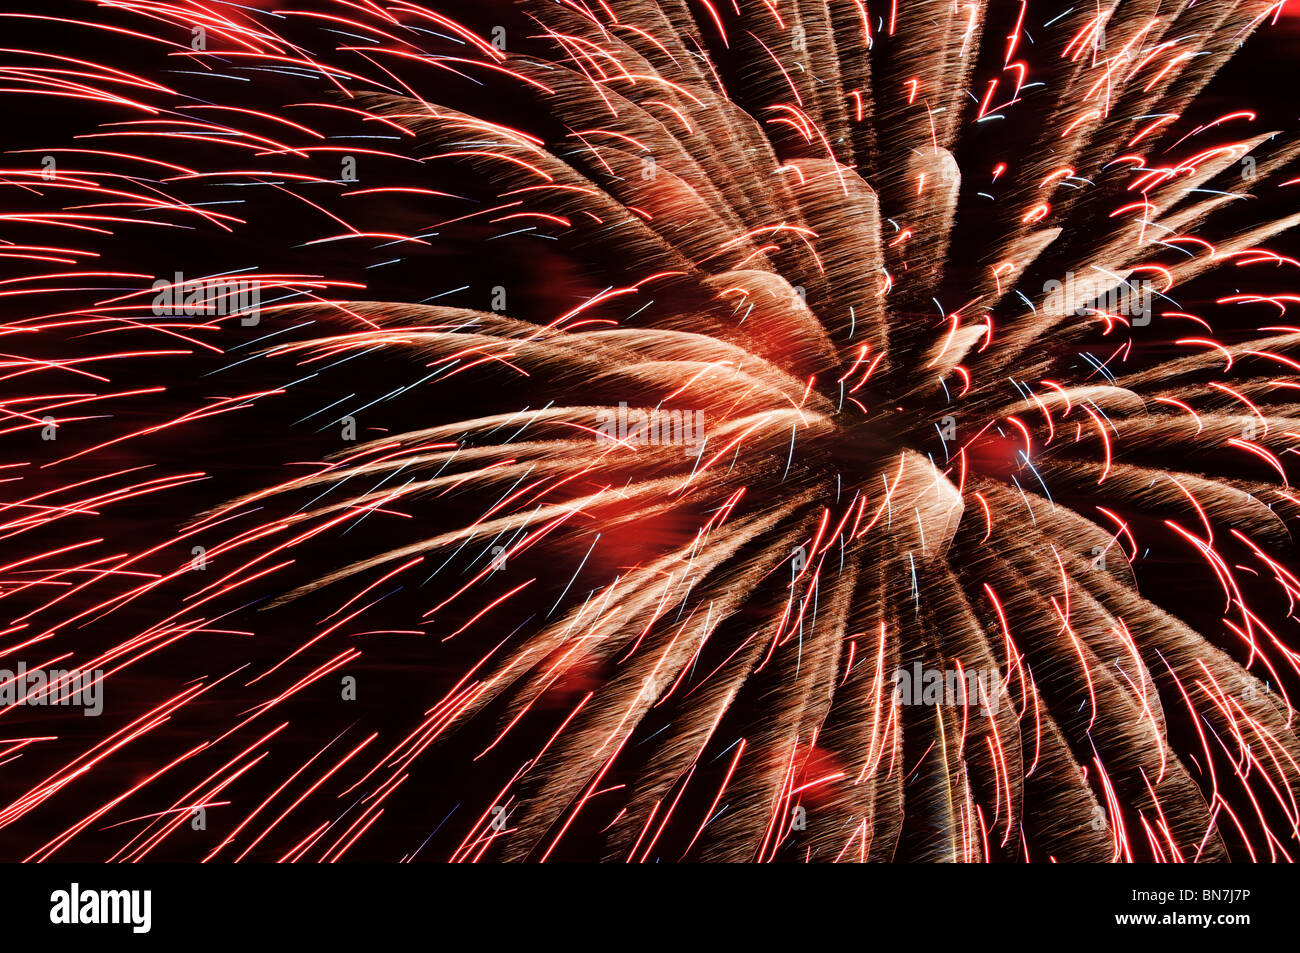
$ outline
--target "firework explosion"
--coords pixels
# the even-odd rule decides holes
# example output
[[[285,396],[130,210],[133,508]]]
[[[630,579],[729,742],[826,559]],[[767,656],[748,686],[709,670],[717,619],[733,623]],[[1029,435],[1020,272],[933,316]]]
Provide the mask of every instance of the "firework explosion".
[[[1244,110],[1197,112],[1205,85],[1282,5],[1264,0],[1103,0],[1095,4],[945,0],[570,0],[470,9],[393,0],[281,4],[138,0],[7,12],[0,90],[29,130],[4,167],[3,617],[6,696],[0,817],[11,859],[184,860],[1293,860],[1300,818],[1290,627],[1300,583],[1289,561],[1299,336],[1273,283],[1300,263],[1262,246],[1300,220],[1259,212],[1285,204],[1295,145]],[[1183,290],[1215,269],[1232,270],[1233,291],[1200,304]],[[1177,604],[1138,592],[1160,569],[1154,551],[1175,567]],[[79,673],[99,673],[100,712],[68,706]]]

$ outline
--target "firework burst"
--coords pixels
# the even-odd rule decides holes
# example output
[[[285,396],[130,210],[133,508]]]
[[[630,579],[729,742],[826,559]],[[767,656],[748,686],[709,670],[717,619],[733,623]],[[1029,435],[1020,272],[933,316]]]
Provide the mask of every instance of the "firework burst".
[[[63,132],[9,153],[3,183],[4,441],[3,659],[31,670],[102,673],[103,714],[91,723],[53,707],[75,676],[10,677],[0,822],[25,859],[402,860],[1292,860],[1300,821],[1293,615],[1300,580],[1288,570],[1300,328],[1285,326],[1291,294],[1243,290],[1203,303],[1183,291],[1217,268],[1241,283],[1300,265],[1263,245],[1300,221],[1256,211],[1285,204],[1296,145],[1241,110],[1199,116],[1202,90],[1250,35],[1282,12],[1268,0],[1112,0],[1082,5],[952,0],[566,0],[469,11],[399,0],[288,4],[102,2],[3,17],[30,42],[0,51],[3,94],[26,110],[66,110]],[[1138,590],[1161,572],[1156,552],[1183,576],[1179,605]]]

